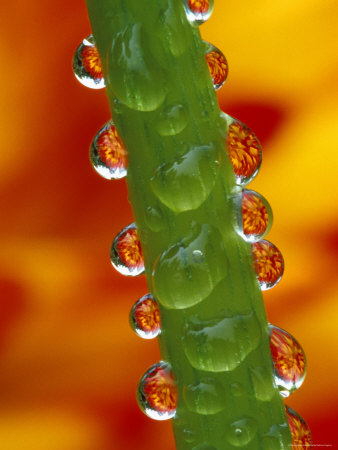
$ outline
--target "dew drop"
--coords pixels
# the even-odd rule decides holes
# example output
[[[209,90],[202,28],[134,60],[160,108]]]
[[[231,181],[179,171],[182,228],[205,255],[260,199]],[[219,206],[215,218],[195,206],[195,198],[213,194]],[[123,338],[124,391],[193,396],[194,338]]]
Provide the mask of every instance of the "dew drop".
[[[290,433],[288,425],[284,423],[280,424],[275,424],[271,426],[267,433],[264,434],[262,438],[263,450],[278,450],[286,448],[285,443],[288,443],[290,439]],[[290,444],[287,445],[290,447]]]
[[[258,346],[261,338],[261,331],[259,323],[255,315],[253,313],[246,315],[240,315],[233,317],[224,318],[201,322],[196,319],[189,320],[185,328],[183,338],[183,345],[186,356],[193,367],[200,370],[215,372],[231,371],[238,367],[248,354]]]
[[[204,41],[206,48],[205,58],[207,63],[212,80],[213,80],[214,88],[216,90],[220,89],[224,83],[228,75],[228,64],[226,59],[223,53],[219,49],[208,42]]]
[[[232,445],[236,447],[241,447],[245,446],[252,440],[255,435],[257,431],[257,424],[255,420],[249,417],[245,417],[232,423],[228,426],[226,432],[225,436],[228,442]]]
[[[73,71],[75,76],[80,83],[85,86],[94,89],[101,89],[105,87],[105,83],[102,68],[100,56],[96,46],[92,34],[87,38],[85,38],[76,51],[73,58]]]
[[[265,198],[256,192],[251,190],[244,189],[241,193],[241,195],[236,197],[235,200],[237,211],[237,220],[238,224],[237,231],[247,242],[255,242],[262,238],[270,229],[272,222],[272,212],[270,206]]]
[[[281,253],[278,248],[268,241],[264,240],[261,240],[252,244],[252,253],[258,281],[262,290],[267,290],[273,287],[281,280],[284,270],[284,261]]]
[[[162,203],[175,212],[180,212],[192,210],[198,208],[206,199],[210,194],[216,182],[218,176],[220,155],[214,144],[193,147],[184,155],[175,159],[173,162],[165,163],[158,168],[151,180],[151,186],[154,193]]]
[[[256,398],[261,401],[270,401],[275,394],[275,389],[272,376],[271,371],[267,371],[262,367],[256,367],[250,368],[250,372],[252,383],[254,390]]]
[[[158,133],[162,136],[171,136],[179,134],[186,126],[188,122],[188,117],[186,109],[183,105],[178,104],[176,105],[168,106],[160,113],[159,118],[156,124],[156,128]]]
[[[291,434],[292,438],[292,448],[299,449],[308,449],[312,448],[312,439],[311,432],[308,426],[305,421],[300,415],[290,408],[291,407],[286,406],[286,414]]]
[[[147,294],[138,300],[134,305],[131,310],[130,315],[130,322],[133,329],[139,336],[145,339],[152,339],[158,336],[161,330],[160,317],[160,312],[159,307],[156,301],[151,294]]]
[[[112,264],[117,271],[124,275],[131,276],[136,276],[142,274],[144,271],[144,262],[138,232],[136,225],[132,223],[121,231],[114,240],[111,249],[111,260]]]
[[[221,235],[217,229],[209,225],[205,224],[201,226],[195,225],[189,235],[178,243],[168,248],[155,263],[154,270],[154,291],[156,295],[156,299],[164,306],[168,308],[181,309],[190,307],[197,304],[206,298],[212,292],[214,288],[226,275],[228,266],[225,258]],[[223,264],[218,263],[222,260]]]
[[[239,121],[225,114],[222,114],[226,121],[228,126],[227,143],[227,151],[235,173],[236,183],[243,186],[249,183],[257,174],[262,161],[262,151],[260,143],[254,133],[245,125]]]
[[[100,175],[106,179],[119,179],[125,177],[127,173],[127,152],[122,142],[112,121],[110,119],[99,131],[92,141],[90,149],[90,159],[94,168]]]
[[[155,207],[149,206],[148,206],[145,212],[145,221],[147,225],[152,231],[157,232],[164,228],[164,220],[163,215],[160,209]]]
[[[138,386],[137,397],[140,408],[149,417],[156,420],[165,420],[173,418],[175,416],[177,403],[177,390],[172,372],[169,364],[161,360],[160,362],[150,367],[141,379]]]
[[[186,386],[183,392],[184,399],[187,406],[190,411],[203,415],[210,415],[215,414],[221,411],[225,408],[225,400],[224,389],[221,383],[211,378],[203,378],[200,382]]]
[[[298,388],[301,386],[305,378],[306,372],[306,358],[303,349],[293,336],[284,330],[273,325],[269,325],[270,335],[270,349],[274,367],[275,381],[283,397],[287,397]]]
[[[183,0],[184,5],[188,20],[194,25],[200,25],[210,18],[213,11],[214,1],[212,0]]]

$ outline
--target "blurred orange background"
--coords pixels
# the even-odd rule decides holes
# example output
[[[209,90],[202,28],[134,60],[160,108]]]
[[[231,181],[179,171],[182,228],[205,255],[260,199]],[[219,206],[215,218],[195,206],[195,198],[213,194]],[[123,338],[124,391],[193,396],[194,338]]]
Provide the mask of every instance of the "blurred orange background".
[[[117,232],[133,220],[124,180],[109,183],[94,172],[88,160],[88,147],[94,134],[110,116],[104,91],[91,91],[78,84],[73,75],[71,65],[73,52],[90,30],[84,1],[54,2],[16,0],[1,3],[1,124],[2,146],[0,187],[1,191],[0,253],[1,321],[0,338],[0,449],[5,450],[92,450],[174,448],[170,423],[153,422],[139,411],[135,398],[136,383],[145,370],[159,359],[157,343],[139,339],[129,328],[128,316],[132,303],[148,291],[143,277],[127,279],[116,273],[110,265],[109,252],[111,241]],[[338,168],[337,153],[337,3],[333,0],[244,0],[237,2],[216,1],[214,15],[201,29],[203,37],[221,49],[229,60],[230,74],[218,100],[225,111],[250,126],[262,141],[264,161],[259,176],[250,186],[269,200],[274,212],[274,226],[267,237],[281,249],[287,264],[282,284],[264,295],[269,321],[293,334],[304,347],[308,361],[308,374],[304,385],[286,402],[303,416],[311,428],[315,445],[337,445],[336,424],[338,417],[337,361],[338,282],[336,269],[338,248],[336,175]]]

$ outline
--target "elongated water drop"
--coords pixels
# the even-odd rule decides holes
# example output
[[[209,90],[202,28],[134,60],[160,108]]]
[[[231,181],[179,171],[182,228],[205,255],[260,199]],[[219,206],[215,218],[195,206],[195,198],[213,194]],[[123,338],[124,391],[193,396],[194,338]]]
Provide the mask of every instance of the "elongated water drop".
[[[134,305],[131,310],[130,317],[130,322],[133,329],[140,337],[147,339],[151,339],[157,337],[160,332],[161,328],[160,319],[160,312],[159,307],[156,301],[151,294],[147,294],[138,300]]]
[[[90,149],[90,156],[91,162],[95,170],[103,177],[107,179],[119,179],[125,177],[127,173],[127,152],[122,142],[112,121],[110,119],[99,131],[93,140]]]
[[[269,325],[270,333],[270,349],[274,367],[275,381],[279,389],[282,396],[287,397],[298,388],[302,385],[306,374],[306,360],[304,351],[296,339],[287,332],[273,325]]]
[[[249,183],[257,174],[262,161],[262,151],[260,143],[255,134],[244,124],[226,114],[222,114],[226,121],[228,126],[227,143],[227,151],[235,173],[236,183],[243,186]]]
[[[208,66],[211,77],[212,78],[215,90],[220,89],[224,83],[228,75],[228,64],[226,59],[223,53],[216,47],[209,43],[204,41],[206,48],[206,52],[205,56]]]
[[[73,72],[78,81],[85,86],[94,89],[101,89],[105,87],[105,83],[103,75],[102,66],[100,56],[96,46],[92,34],[87,38],[85,38],[76,51],[73,58]]]
[[[177,403],[177,390],[172,372],[169,364],[161,360],[160,362],[150,367],[140,380],[137,393],[137,397],[139,405],[142,411],[151,418],[157,420],[165,420],[173,418],[175,416]]]
[[[281,253],[278,248],[268,241],[264,240],[261,240],[252,244],[252,253],[258,281],[262,290],[267,290],[275,286],[280,281],[284,271],[284,261]]]
[[[237,209],[237,224],[238,222],[237,231],[247,242],[255,242],[262,238],[269,230],[272,224],[272,212],[270,206],[265,198],[256,192],[251,190],[244,189],[238,197],[236,197],[235,201]]]
[[[295,450],[308,450],[312,448],[312,439],[311,432],[308,426],[303,418],[293,410],[290,407],[286,406],[286,413],[289,426],[292,437],[292,448]]]
[[[117,271],[124,275],[131,276],[137,276],[144,272],[144,262],[140,242],[136,225],[132,223],[121,231],[114,240],[111,249],[111,260],[112,264]]]
[[[188,20],[194,25],[200,25],[206,21],[211,15],[213,10],[214,2],[213,0],[183,0],[184,5]]]

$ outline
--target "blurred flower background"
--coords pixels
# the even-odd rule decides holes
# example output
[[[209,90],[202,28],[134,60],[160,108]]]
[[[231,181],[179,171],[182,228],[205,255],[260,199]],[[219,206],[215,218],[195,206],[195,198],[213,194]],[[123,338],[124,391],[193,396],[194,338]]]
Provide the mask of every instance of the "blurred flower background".
[[[135,398],[136,385],[143,372],[160,358],[156,342],[141,341],[129,328],[128,315],[132,304],[147,291],[144,278],[126,279],[114,271],[109,260],[110,243],[117,232],[133,220],[124,180],[109,182],[99,177],[91,168],[88,157],[88,147],[97,130],[110,118],[105,92],[87,90],[74,79],[71,66],[73,52],[90,30],[84,0],[53,2],[16,0],[1,3],[1,125],[2,147],[0,170],[1,207],[0,238],[0,322],[0,449],[5,450],[92,450],[174,448],[170,423],[153,422],[139,411]],[[248,185],[268,198],[274,213],[274,224],[268,237],[284,254],[286,269],[282,283],[264,295],[269,321],[293,334],[303,347],[308,358],[308,373],[304,385],[286,402],[310,424],[315,445],[335,445],[338,395],[336,350],[338,346],[337,211],[337,41],[337,3],[333,0],[244,0],[237,2],[215,1],[214,15],[201,29],[203,37],[225,52],[230,68],[229,78],[218,96],[223,110],[250,126],[263,144],[263,164],[257,180]]]

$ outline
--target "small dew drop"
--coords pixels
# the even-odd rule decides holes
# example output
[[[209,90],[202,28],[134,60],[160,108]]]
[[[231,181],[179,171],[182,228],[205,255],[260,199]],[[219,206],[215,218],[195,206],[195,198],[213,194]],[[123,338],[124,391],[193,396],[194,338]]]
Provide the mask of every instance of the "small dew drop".
[[[286,405],[286,414],[291,434],[292,438],[292,447],[295,448],[302,448],[300,449],[307,448],[312,448],[312,439],[311,432],[307,424],[303,418],[289,407]]]
[[[306,359],[305,354],[302,348],[295,338],[287,332],[275,326],[270,325],[270,347],[274,368],[275,382],[279,388],[282,396],[287,397],[293,392],[301,386],[305,378],[306,372]]]
[[[183,105],[178,104],[176,105],[168,106],[162,110],[159,116],[156,126],[157,132],[162,136],[171,136],[179,134],[186,126],[188,122],[188,115],[186,109]]]
[[[144,271],[144,262],[139,238],[138,231],[136,226],[133,222],[132,224],[123,229],[116,237],[113,242],[111,249],[111,260],[112,264],[117,271],[124,275],[131,276],[136,276],[142,274]]]
[[[141,337],[145,339],[152,339],[158,336],[161,330],[160,317],[160,312],[159,307],[156,301],[151,294],[147,294],[138,300],[134,305],[131,310],[130,315],[130,322],[133,330]]]
[[[194,262],[199,264],[204,262],[204,256],[202,251],[198,250],[194,250],[192,253],[192,258]]]
[[[100,175],[106,179],[119,179],[125,177],[127,173],[127,152],[122,142],[112,121],[110,119],[99,131],[92,141],[90,149],[90,159],[94,168]]]
[[[184,5],[188,20],[194,25],[198,26],[202,24],[209,19],[213,11],[214,1],[212,0],[184,0]]]
[[[255,435],[257,431],[257,424],[255,420],[249,417],[245,417],[232,423],[227,427],[226,434],[226,438],[228,442],[232,445],[236,447],[241,447],[245,446],[252,440]]]
[[[261,240],[252,244],[252,253],[258,281],[262,290],[267,290],[273,287],[281,280],[284,270],[284,261],[281,253],[278,248],[268,241],[264,240]]]
[[[208,65],[209,70],[214,86],[215,90],[220,89],[226,80],[228,73],[228,64],[226,59],[223,53],[217,48],[211,44],[204,41],[206,48],[205,58]]]
[[[80,83],[88,88],[97,89],[101,89],[105,87],[105,83],[103,75],[102,66],[100,56],[96,46],[92,34],[87,38],[85,38],[76,51],[73,58],[73,71],[75,76]]]
[[[146,415],[155,420],[167,420],[172,418],[175,416],[177,403],[177,390],[174,378],[169,364],[161,360],[160,362],[150,367],[140,380],[137,393],[138,402],[141,409]]]

